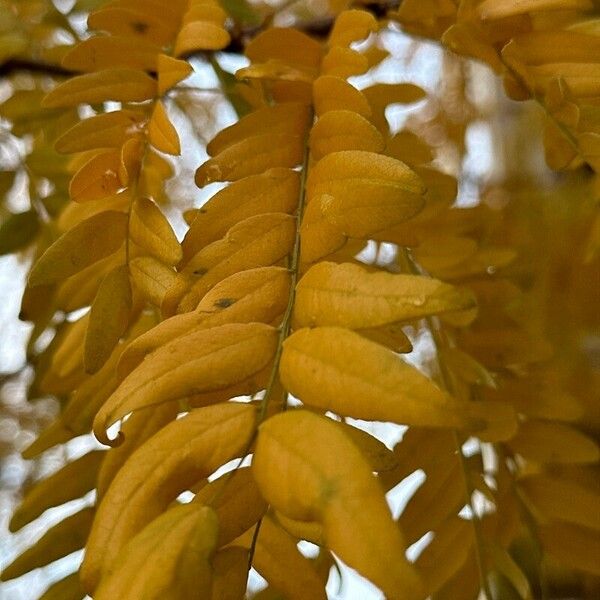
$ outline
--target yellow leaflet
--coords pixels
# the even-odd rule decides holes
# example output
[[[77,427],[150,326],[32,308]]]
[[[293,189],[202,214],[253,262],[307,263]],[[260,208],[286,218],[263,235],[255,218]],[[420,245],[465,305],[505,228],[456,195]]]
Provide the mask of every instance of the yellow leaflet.
[[[499,19],[538,11],[567,10],[591,10],[593,6],[592,0],[490,0],[486,0],[477,6],[477,12],[482,19]]]
[[[108,451],[99,471],[96,484],[97,496],[97,503],[101,500],[116,474],[134,451],[164,426],[175,419],[179,410],[179,406],[173,402],[160,406],[154,407],[151,411],[141,412],[132,414],[122,426],[124,441],[121,445]]]
[[[301,82],[306,84],[310,84],[314,78],[314,72],[291,66],[278,60],[270,60],[264,63],[255,64],[239,69],[235,75],[238,80],[258,79],[275,80],[277,84],[283,81],[294,82]]]
[[[497,50],[491,43],[488,37],[480,30],[473,27],[471,23],[467,22],[453,24],[442,36],[442,41],[445,46],[457,54],[471,58],[480,60],[490,65],[497,74],[501,74],[504,70],[504,66],[498,56]]]
[[[95,415],[98,410],[117,386],[117,382],[114,371],[123,348],[117,347],[102,368],[95,374],[87,378],[70,395],[68,401],[55,421],[42,431],[33,443],[22,452],[23,458],[29,459],[33,458],[45,450],[53,446],[89,432]]]
[[[161,49],[154,44],[143,40],[118,36],[95,36],[80,42],[64,56],[62,66],[76,71],[91,72],[114,68],[129,68],[144,71],[150,71],[155,69],[157,57]]]
[[[29,275],[28,284],[34,286],[52,283],[75,274],[97,261],[115,252],[121,245],[125,239],[127,227],[127,214],[114,211],[106,211],[95,215],[77,225],[65,233],[51,246],[44,253],[34,265]]]
[[[196,21],[201,21],[212,22],[216,24],[223,24],[227,17],[227,14],[215,0],[197,0],[191,3],[183,18],[183,23],[186,24]]]
[[[85,596],[85,592],[83,592],[79,578],[79,574],[77,571],[59,580],[48,587],[44,593],[40,596],[38,600],[79,600]]]
[[[598,509],[599,495],[596,489],[584,486],[576,482],[543,474],[538,474],[521,479],[518,483],[520,489],[538,514],[546,520],[561,520],[598,531],[600,530],[600,513]]]
[[[311,562],[300,553],[297,547],[297,542],[269,516],[262,519],[257,539],[252,565],[275,589],[279,590],[284,594],[286,599],[295,600],[303,600],[307,598],[318,600],[326,600],[327,596],[324,588],[324,584]],[[254,531],[247,532],[237,543],[250,547]]]
[[[156,149],[162,152],[173,155],[179,155],[181,150],[180,143],[177,131],[169,119],[164,106],[161,101],[156,101],[154,107],[151,118],[148,125],[148,140]]]
[[[292,519],[276,511],[275,512],[275,518],[280,525],[289,533],[300,540],[306,540],[322,547],[325,543],[323,535],[323,527],[318,521],[303,521]]]
[[[83,75],[72,78],[59,85],[46,95],[42,102],[42,106],[51,108],[76,106],[82,103],[92,104],[110,100],[122,102],[140,102],[152,98],[156,95],[156,81],[144,72],[132,69],[108,69],[102,71]]]
[[[490,568],[499,572],[507,579],[522,599],[527,600],[532,597],[529,582],[526,576],[509,552],[498,543],[492,542],[487,545],[485,549]]]
[[[323,75],[314,81],[313,86],[313,100],[315,111],[319,117],[331,110],[348,110],[359,114],[364,117],[369,118],[371,114],[371,108],[366,98],[361,91],[358,90],[342,78],[328,75]]]
[[[433,158],[433,154],[431,148],[415,134],[408,130],[403,130],[387,140],[385,151],[384,153],[405,163],[414,168],[422,164],[430,162]]]
[[[192,74],[193,70],[192,66],[186,60],[179,60],[164,54],[159,54],[157,60],[158,88],[158,95],[162,96],[170,89]]]
[[[282,133],[256,135],[245,139],[227,148],[216,156],[208,160],[197,169],[195,176],[195,181],[199,188],[208,184],[219,181],[235,181],[251,175],[259,174],[271,168],[282,167],[290,168],[298,165],[302,162],[304,150],[304,136]]]
[[[139,246],[167,265],[175,265],[182,259],[182,252],[181,247],[168,221],[156,204],[147,198],[137,198],[132,207],[129,228],[130,238]]]
[[[128,345],[117,367],[118,376],[121,380],[134,369],[144,358],[149,353],[171,341],[196,329],[205,329],[228,323],[241,322],[256,322],[271,323],[275,318],[283,313],[287,305],[290,285],[290,276],[288,270],[280,267],[262,267],[255,269],[250,269],[235,273],[214,286],[204,297],[195,312],[177,315],[163,321]]]
[[[46,531],[46,533],[2,570],[0,580],[5,581],[19,577],[29,571],[48,564],[82,548],[85,544],[93,520],[94,508],[87,507],[67,517]]]
[[[200,279],[195,282],[192,289],[192,305],[188,310],[194,309],[200,300],[213,286],[227,277],[240,271],[275,264],[291,252],[294,242],[296,221],[293,216],[281,213],[269,213],[249,218],[233,226],[224,238],[206,247],[193,257],[184,269],[184,273],[199,275]]]
[[[544,421],[528,420],[520,425],[517,435],[507,443],[512,451],[531,461],[543,463],[559,463],[576,464],[595,463],[600,459],[600,452],[596,443],[593,439],[573,428],[563,424]],[[531,399],[533,403],[537,399]]]
[[[109,198],[105,198],[97,201],[92,201],[81,204],[69,202],[59,216],[57,222],[59,232],[65,232],[71,229],[83,221],[104,211],[116,211],[125,213],[129,210],[130,196],[127,189]]]
[[[327,220],[323,214],[320,203],[316,202],[312,202],[307,205],[304,212],[301,227],[301,262],[306,263],[315,262],[321,258],[329,255],[343,247],[346,242],[347,238],[342,231],[328,220]]]
[[[357,329],[376,327],[400,321],[406,321],[451,311],[464,310],[475,306],[476,300],[470,290],[458,288],[428,277],[381,272],[370,272],[359,264],[322,262],[311,267],[298,283],[294,311],[295,324],[299,327],[322,325],[334,325]]]
[[[439,352],[440,358],[457,377],[468,383],[496,389],[496,383],[493,375],[471,356],[457,348],[442,348]],[[507,401],[511,402],[510,398],[506,398]]]
[[[182,243],[183,254],[186,261],[205,246],[223,236],[231,227],[247,218],[266,212],[278,212],[291,214],[297,206],[299,194],[300,180],[298,173],[288,169],[272,169],[258,175],[253,175],[235,182],[216,193],[211,199],[195,212],[195,217]]]
[[[262,497],[249,467],[239,468],[234,472],[229,472],[203,487],[196,495],[193,502],[202,505],[209,505],[215,510],[219,523],[218,548],[230,543],[256,524],[266,511],[267,505]]]
[[[289,102],[265,107],[250,113],[242,118],[234,124],[220,131],[207,145],[207,153],[211,156],[216,156],[228,148],[253,136],[270,133],[275,134],[285,134],[303,136],[310,124],[310,110],[308,106],[295,102]]]
[[[329,420],[306,411],[292,411],[272,417],[261,425],[252,467],[257,483],[267,501],[278,511],[290,518],[300,520],[319,520],[322,524],[326,545],[346,563],[381,588],[388,598],[398,599],[421,598],[421,584],[414,568],[408,564],[404,556],[405,546],[400,532],[393,522],[381,488],[371,472],[371,468],[361,455],[358,449],[342,430]]]
[[[73,153],[102,148],[119,147],[131,136],[139,134],[142,129],[145,118],[143,114],[128,110],[118,110],[111,112],[97,115],[82,121],[71,128],[59,137],[55,145],[56,152],[65,153]]]
[[[175,56],[180,57],[194,52],[200,50],[219,50],[224,48],[230,43],[230,37],[228,32],[220,25],[206,21],[196,21],[186,24],[181,30],[177,36],[174,52]]]
[[[210,596],[212,574],[210,561],[214,552],[218,531],[218,523],[214,511],[209,507],[187,504],[174,507],[158,517],[131,540],[118,555],[114,568],[105,574],[94,597],[98,600],[112,600],[116,598],[126,598],[130,600],[150,600],[154,599],[206,597]]]
[[[318,160],[327,154],[343,150],[360,150],[372,152],[381,152],[384,148],[384,141],[378,130],[366,119],[357,113],[347,110],[331,110],[319,119],[310,131],[309,144],[314,159]]]
[[[98,153],[81,167],[72,178],[69,187],[69,195],[74,202],[84,202],[102,199],[117,193],[122,186],[119,173],[120,156],[118,150],[112,150]]]
[[[308,200],[320,202],[323,213],[328,220],[348,235],[355,237],[364,237],[410,218],[423,207],[425,187],[418,175],[403,163],[392,158],[370,152],[354,150],[330,153],[319,161],[310,171],[307,184]]]
[[[160,46],[168,45],[173,42],[179,26],[178,20],[181,16],[181,7],[178,14],[173,12],[173,8],[163,2],[158,5],[152,2],[128,3],[111,4],[89,14],[87,26],[91,29],[101,30],[116,35],[128,36],[138,39],[146,40]]]
[[[357,332],[364,337],[390,349],[398,353],[409,353],[414,349],[408,336],[403,332],[401,324],[397,323],[387,325],[378,327],[357,329]]]
[[[107,273],[114,268],[123,263],[123,254],[117,252],[93,264],[61,283],[56,292],[55,299],[56,307],[68,312],[91,305],[98,289],[99,284]]]
[[[286,389],[309,405],[355,418],[421,426],[474,429],[483,440],[491,437],[505,439],[515,433],[516,419],[512,408],[499,402],[466,402],[455,399],[440,389],[429,379],[389,350],[349,330],[336,327],[318,327],[314,329],[300,329],[285,341],[280,366],[280,377]]]
[[[48,477],[35,483],[27,492],[13,514],[9,524],[9,531],[15,532],[38,517],[46,510],[82,496],[95,487],[96,476],[101,462],[107,452],[95,450],[69,463]]]
[[[429,595],[435,594],[462,566],[467,559],[473,543],[473,524],[458,517],[451,517],[435,530],[433,540],[418,557],[415,564],[421,574]]]
[[[406,538],[407,544],[412,544],[419,540],[427,531],[440,527],[448,517],[455,514],[466,504],[467,498],[459,460],[457,456],[452,456],[448,459],[435,462],[427,471],[427,478],[410,499],[399,518],[398,523]]]
[[[548,555],[563,565],[575,570],[590,573],[596,576],[600,576],[600,565],[598,559],[600,555],[600,536],[595,532],[579,527],[565,523],[557,522],[553,522],[543,525],[539,525],[537,529],[543,548]]]
[[[137,290],[141,292],[146,299],[156,306],[160,306],[167,291],[173,283],[176,277],[174,270],[170,267],[152,257],[139,257],[132,260],[129,265],[130,274]]]
[[[282,28],[269,28],[252,39],[246,47],[245,53],[252,63],[262,63],[272,59],[278,59],[283,63],[299,67],[317,72],[321,61],[322,53],[322,47],[320,43],[311,37],[294,29]]]
[[[399,103],[404,104],[412,103],[421,100],[426,97],[426,92],[421,88],[413,84],[407,83],[390,84],[378,83],[364,89],[363,93],[370,105],[373,113],[372,120],[375,126],[383,132],[387,132],[389,127],[385,116],[385,111],[388,105]]]
[[[244,548],[232,546],[221,550],[216,553],[213,559],[212,564],[213,577],[212,578],[212,600],[238,600],[245,597],[248,574],[248,551]]]
[[[117,268],[108,273],[101,283],[91,308],[84,348],[84,365],[88,373],[96,373],[105,363],[128,326],[132,308],[132,295],[128,269],[126,265]]]
[[[95,589],[103,572],[110,569],[123,546],[167,507],[180,493],[210,474],[224,463],[240,455],[246,448],[255,428],[255,409],[248,404],[234,403],[226,403],[191,411],[183,418],[168,424],[136,450],[118,472],[99,505],[97,514],[86,548],[86,554],[81,570],[81,579],[88,594]]]
[[[391,470],[397,466],[397,460],[393,452],[387,448],[387,446],[377,438],[363,430],[342,422],[335,422],[359,449],[364,458],[371,467],[372,471],[381,472]]]
[[[367,37],[370,33],[378,30],[378,24],[374,16],[369,12],[361,10],[348,10],[340,13],[336,18],[328,40],[328,46],[342,46],[347,47],[354,42],[360,41]]]
[[[331,48],[323,59],[321,66],[321,74],[327,76],[333,76],[345,79],[352,76],[360,75],[366,72],[369,67],[367,59],[360,53],[350,49],[338,46],[335,46]]]
[[[257,323],[239,324],[235,323],[204,330],[199,330],[178,338],[156,350],[125,379],[96,415],[93,429],[97,438],[104,443],[111,443],[106,434],[107,428],[130,412],[185,397],[193,393],[206,392],[228,387],[249,377],[266,366],[276,351],[277,331],[268,325]]]
[[[124,186],[129,185],[131,181],[137,178],[140,172],[142,160],[144,156],[145,150],[144,143],[141,137],[135,136],[126,140],[121,148],[119,168],[119,176]],[[146,156],[150,155],[147,152]]]
[[[472,238],[448,235],[434,235],[427,239],[414,250],[413,254],[418,263],[427,271],[434,274],[438,271],[443,271],[448,268],[453,267],[474,255],[477,250],[477,243]]]

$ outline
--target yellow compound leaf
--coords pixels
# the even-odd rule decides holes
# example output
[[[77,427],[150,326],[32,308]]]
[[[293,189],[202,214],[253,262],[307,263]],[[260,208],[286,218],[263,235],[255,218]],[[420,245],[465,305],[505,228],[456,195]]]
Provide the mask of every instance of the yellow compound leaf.
[[[219,50],[224,48],[230,43],[230,37],[227,31],[220,25],[206,21],[196,21],[186,24],[181,30],[177,36],[174,52],[175,56],[180,57],[194,52],[200,50]]]
[[[322,262],[311,267],[298,283],[294,311],[295,324],[299,327],[333,325],[357,329],[376,327],[400,321],[406,321],[446,312],[464,310],[475,306],[475,297],[469,290],[458,288],[429,277],[381,272],[370,272],[359,264]]]
[[[128,270],[127,266],[121,266],[108,273],[101,283],[91,308],[84,348],[84,365],[88,373],[95,373],[104,365],[116,345],[128,326],[132,307],[132,296]]]
[[[249,552],[244,548],[232,546],[221,550],[215,554],[212,563],[213,576],[212,579],[212,600],[239,600],[245,597],[248,574],[248,556]]]
[[[162,262],[168,265],[175,265],[182,259],[182,252],[181,247],[168,221],[156,204],[150,199],[141,197],[135,200],[132,207],[129,228],[129,236],[135,243]]]
[[[371,114],[371,109],[368,101],[361,91],[358,90],[342,78],[328,75],[323,75],[314,81],[313,86],[313,101],[316,114],[320,116],[331,110],[350,110],[364,117],[369,118]]]
[[[145,71],[154,70],[160,48],[150,42],[129,37],[113,36],[95,36],[80,42],[64,56],[62,64],[65,68],[85,72],[91,72],[114,68],[127,68]]]
[[[152,115],[148,125],[148,138],[150,143],[158,150],[167,154],[174,155],[179,155],[181,151],[179,137],[175,128],[168,117],[164,106],[161,101],[156,101]]]
[[[59,85],[46,95],[42,102],[42,106],[50,108],[76,106],[82,103],[92,104],[110,100],[121,102],[139,102],[153,98],[156,94],[156,81],[148,75],[142,71],[133,69],[109,69],[83,75],[72,78]]]
[[[79,578],[79,574],[77,571],[59,580],[48,587],[44,593],[40,596],[38,600],[80,600],[85,597],[85,593],[82,589]]]
[[[287,269],[279,267],[263,267],[255,269],[248,269],[232,275],[214,286],[203,298],[195,312],[177,315],[163,321],[146,333],[134,340],[125,350],[117,368],[119,379],[125,378],[144,358],[147,354],[169,342],[196,329],[205,329],[228,323],[246,323],[255,322],[270,323],[283,313],[287,305],[290,286],[290,275]]]
[[[81,167],[72,178],[69,188],[69,193],[72,200],[80,203],[102,199],[116,194],[122,186],[119,174],[120,156],[117,150],[98,153]]]
[[[14,512],[9,524],[9,531],[15,532],[38,517],[47,509],[81,497],[95,486],[96,475],[106,452],[95,450],[84,455],[74,461],[69,463],[48,477],[35,483],[26,493],[23,499]]]
[[[548,524],[538,526],[538,534],[543,548],[548,555],[563,565],[575,570],[593,574],[597,577],[600,576],[600,565],[598,559],[600,552],[600,538],[597,533],[581,527],[559,522],[553,522]]]
[[[82,548],[85,544],[92,523],[94,512],[93,508],[87,507],[74,514],[67,517],[46,531],[44,535],[3,569],[0,578],[5,581],[19,577],[27,572],[46,565],[73,552]]]
[[[151,257],[139,257],[132,260],[129,265],[130,274],[137,290],[139,290],[146,299],[156,306],[161,306],[162,302],[167,291],[176,279],[176,274],[173,269],[156,259]]]
[[[235,182],[216,193],[211,199],[195,212],[195,217],[182,243],[184,258],[187,260],[208,244],[222,237],[231,227],[247,218],[263,213],[278,212],[291,214],[296,208],[299,196],[300,182],[299,174],[289,169],[272,169],[258,175],[253,175]]]
[[[384,148],[384,141],[378,130],[366,119],[357,113],[347,110],[331,110],[319,119],[310,131],[309,144],[314,160],[319,160],[327,154],[344,150],[359,150],[373,152],[381,152]]]
[[[507,443],[512,451],[531,461],[542,463],[557,463],[576,464],[595,463],[600,459],[600,451],[595,441],[591,438],[573,428],[563,424],[543,421],[528,420],[520,425],[517,435]]]
[[[115,598],[126,598],[130,600],[156,600],[168,598],[210,597],[212,578],[210,558],[214,554],[218,531],[217,517],[210,507],[187,504],[172,508],[154,520],[132,539],[119,553],[114,569],[106,574],[94,596],[98,600],[111,600]]]
[[[221,547],[233,541],[256,524],[266,511],[267,505],[262,497],[249,467],[244,467],[224,474],[219,478],[204,486],[196,495],[193,501],[194,503],[210,505],[215,511],[218,517],[219,525],[219,533],[217,547]]]
[[[65,153],[73,153],[102,148],[119,148],[130,136],[138,134],[141,130],[145,118],[143,114],[124,109],[106,113],[102,113],[82,121],[71,128],[59,137],[55,145],[56,152]]]
[[[341,46],[348,47],[354,42],[360,41],[367,37],[370,33],[378,30],[378,23],[374,16],[369,12],[361,10],[348,10],[340,13],[336,18],[331,32],[328,41],[329,46]]]
[[[52,283],[71,276],[116,251],[122,244],[126,236],[127,224],[127,214],[115,211],[107,211],[99,213],[80,223],[68,231],[46,250],[34,265],[30,273],[28,282],[30,286],[34,286]]]
[[[559,520],[595,530],[600,532],[600,515],[598,508],[599,495],[597,490],[589,488],[575,482],[543,474],[523,478],[518,482],[519,488],[537,512],[546,520]]]
[[[194,410],[184,417],[168,424],[133,453],[117,474],[99,505],[95,521],[89,538],[80,577],[88,594],[97,587],[102,574],[111,568],[120,550],[131,538],[165,510],[180,493],[210,474],[224,463],[240,455],[246,448],[255,428],[255,408],[247,404],[237,403],[226,403]]]
[[[511,407],[499,402],[466,402],[455,399],[440,389],[430,380],[391,351],[349,330],[336,327],[318,327],[314,329],[300,329],[285,341],[280,364],[280,374],[283,385],[306,404],[354,418],[420,426],[451,428],[464,428],[476,431],[481,438],[491,437],[505,439],[513,435],[516,427],[516,417]]]
[[[403,163],[392,158],[367,151],[352,150],[331,153],[319,161],[310,171],[307,184],[308,201],[318,201],[326,218],[346,234],[355,237],[366,237],[375,232],[399,223],[413,216],[423,207],[425,187],[418,175]]]
[[[360,451],[341,429],[327,419],[305,411],[292,411],[272,417],[261,425],[252,467],[258,485],[268,502],[278,511],[290,518],[300,520],[317,520],[322,523],[326,545],[346,563],[378,586],[391,599],[421,598],[422,593],[421,584],[415,570],[404,558],[405,547],[400,531],[394,524],[382,491]]]
[[[269,28],[252,39],[246,47],[245,53],[252,63],[264,63],[271,59],[277,59],[286,64],[302,67],[316,72],[319,67],[322,56],[322,47],[320,43],[311,37],[294,29],[282,28]]]
[[[157,61],[158,87],[158,95],[163,96],[169,90],[193,73],[193,67],[187,61],[174,58],[164,54],[159,54]]]
[[[180,337],[156,350],[126,378],[98,412],[94,422],[94,434],[104,443],[109,443],[106,433],[107,428],[121,418],[133,411],[185,397],[191,394],[222,389],[244,380],[265,367],[274,355],[277,342],[277,331],[268,325],[257,323],[240,324],[236,323],[196,331]]]

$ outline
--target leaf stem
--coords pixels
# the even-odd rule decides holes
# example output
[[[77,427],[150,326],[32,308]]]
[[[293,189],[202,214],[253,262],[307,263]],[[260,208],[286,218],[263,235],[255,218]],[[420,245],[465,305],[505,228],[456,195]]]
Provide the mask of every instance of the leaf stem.
[[[270,377],[260,407],[258,420],[259,424],[265,419],[272,394],[278,380],[279,365],[283,349],[283,343],[290,333],[297,283],[299,276],[299,272],[301,244],[301,226],[305,203],[306,189],[306,179],[310,152],[306,138],[304,146],[304,154],[302,166],[298,204],[296,212],[296,226],[294,244],[289,258],[290,288],[288,301],[279,330],[279,337]]]

